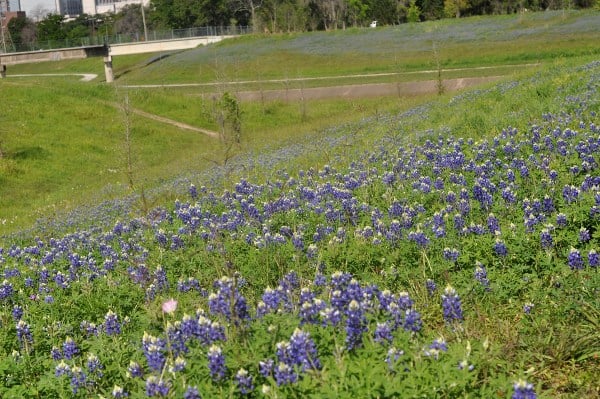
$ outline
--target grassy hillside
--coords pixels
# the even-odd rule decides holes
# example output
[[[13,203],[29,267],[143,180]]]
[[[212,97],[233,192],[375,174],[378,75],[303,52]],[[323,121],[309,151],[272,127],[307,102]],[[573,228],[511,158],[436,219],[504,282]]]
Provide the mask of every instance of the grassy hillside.
[[[215,139],[147,116],[151,114],[207,129],[217,129],[212,100],[202,89],[146,89],[79,82],[63,78],[10,78],[0,82],[0,92],[8,105],[1,109],[0,221],[5,232],[0,248],[0,398],[209,397],[596,398],[600,395],[597,373],[600,353],[599,248],[600,236],[600,62],[585,35],[597,14],[543,13],[531,15],[467,20],[464,25],[446,21],[395,28],[276,38],[252,38],[172,56],[151,64],[133,56],[121,81],[149,82],[158,64],[182,79],[193,76],[184,70],[202,69],[194,58],[203,51],[226,52],[244,44],[266,52],[276,43],[326,53],[326,37],[333,52],[360,44],[356,36],[380,34],[381,41],[395,29],[416,30],[414,43],[430,41],[430,27],[459,43],[490,43],[522,36],[531,44],[557,30],[564,36],[576,31],[583,39],[564,56],[479,88],[432,97],[243,103],[244,136],[235,156],[226,161]],[[77,63],[47,64],[81,73]],[[512,57],[499,45],[495,60]],[[276,76],[285,76],[289,65],[282,61]],[[323,76],[336,71],[321,63]],[[235,69],[235,56],[227,68]]]
[[[94,222],[69,234],[37,239],[20,236],[20,243],[0,250],[4,280],[0,286],[1,397],[197,397],[336,397],[477,398],[486,397],[595,398],[600,392],[596,376],[600,346],[598,289],[599,175],[599,61],[549,67],[541,73],[426,103],[403,112],[382,113],[334,128],[309,141],[292,143],[240,157],[227,170],[218,167],[180,182],[167,182],[169,189],[185,186],[188,194],[141,217],[107,221],[92,204],[79,212]],[[132,206],[126,201],[115,201],[113,206]]]

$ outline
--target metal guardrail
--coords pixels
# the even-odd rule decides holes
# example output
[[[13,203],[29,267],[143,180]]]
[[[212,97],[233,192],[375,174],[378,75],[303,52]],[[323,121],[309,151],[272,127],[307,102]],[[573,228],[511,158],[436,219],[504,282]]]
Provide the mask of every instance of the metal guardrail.
[[[211,36],[240,35],[252,32],[252,28],[245,26],[207,26],[182,29],[176,29],[165,31],[148,31],[148,38],[144,38],[143,32],[138,32],[130,34],[98,35],[73,39],[41,41],[29,44],[19,43],[14,43],[11,51],[5,53],[56,49],[102,45],[142,42],[147,41],[153,41]]]

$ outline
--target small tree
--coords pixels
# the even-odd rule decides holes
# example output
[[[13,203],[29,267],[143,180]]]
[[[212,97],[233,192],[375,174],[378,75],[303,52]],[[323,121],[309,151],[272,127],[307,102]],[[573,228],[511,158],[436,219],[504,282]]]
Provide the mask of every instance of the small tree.
[[[242,129],[242,112],[236,97],[228,92],[224,92],[219,100],[215,99],[214,110],[214,117],[219,127],[219,138],[221,149],[221,159],[212,161],[223,166],[227,165],[228,161],[235,155],[241,143]]]
[[[468,8],[469,3],[468,0],[444,0],[444,12],[445,16],[449,18],[453,17],[460,18],[461,12]]]
[[[407,21],[410,23],[419,22],[420,20],[421,11],[419,7],[416,4],[416,0],[411,0],[410,5],[407,11]]]

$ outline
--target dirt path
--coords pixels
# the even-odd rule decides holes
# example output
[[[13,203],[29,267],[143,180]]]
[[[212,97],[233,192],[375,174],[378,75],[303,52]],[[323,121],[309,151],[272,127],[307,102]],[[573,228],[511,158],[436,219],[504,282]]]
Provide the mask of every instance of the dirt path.
[[[438,80],[427,80],[425,81],[394,83],[362,84],[299,89],[272,90],[256,91],[243,91],[234,93],[240,101],[279,100],[291,101],[320,99],[331,98],[360,98],[386,96],[394,95],[403,96],[411,96],[434,93],[438,92]],[[499,80],[503,76],[490,76],[486,77],[446,79],[442,81],[444,91],[457,91],[468,87]]]
[[[218,132],[196,127],[191,125],[150,113],[134,108],[129,107],[129,111],[132,113],[149,119],[176,127],[183,130],[188,130],[206,135],[213,138],[218,138],[219,134]],[[112,106],[121,110],[122,108],[121,104],[110,102],[104,102],[108,105]]]

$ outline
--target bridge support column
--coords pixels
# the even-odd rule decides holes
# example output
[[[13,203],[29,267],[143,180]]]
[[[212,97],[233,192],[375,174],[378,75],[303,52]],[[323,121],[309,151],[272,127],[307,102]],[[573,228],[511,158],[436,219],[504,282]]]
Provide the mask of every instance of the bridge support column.
[[[103,57],[104,63],[105,74],[106,82],[111,84],[114,80],[113,70],[112,63],[112,58],[110,55],[108,56]]]
[[[6,78],[6,65],[1,65],[0,63],[0,79],[5,78]]]

